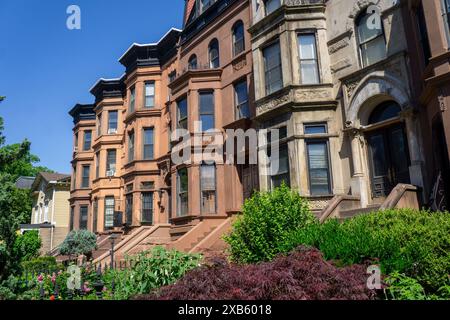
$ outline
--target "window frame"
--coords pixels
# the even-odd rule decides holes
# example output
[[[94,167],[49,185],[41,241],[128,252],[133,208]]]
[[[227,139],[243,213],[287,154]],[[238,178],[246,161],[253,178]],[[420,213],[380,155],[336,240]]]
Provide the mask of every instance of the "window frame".
[[[232,28],[232,56],[235,57],[239,56],[241,53],[245,52],[246,48],[245,43],[245,29],[244,24],[242,20],[237,20],[234,24]],[[237,34],[238,28],[242,28],[242,37],[238,38],[237,39]],[[242,46],[242,48],[237,47],[240,43]]]
[[[92,229],[94,233],[96,233],[98,228],[97,223],[98,225],[98,199],[95,199],[93,202],[93,227]]]
[[[128,150],[127,155],[128,163],[135,161],[135,133],[134,131],[130,131],[128,134]]]
[[[209,65],[211,69],[216,69],[220,68],[220,47],[217,38],[215,38],[211,40],[208,47],[208,51]],[[212,57],[212,54],[213,50],[216,50],[217,54],[215,58]],[[218,62],[215,65],[214,61]]]
[[[355,20],[355,37],[357,44],[359,56],[360,64],[361,68],[365,68],[377,63],[387,58],[387,43],[386,38],[385,29],[382,17],[380,17],[381,25],[381,33],[377,36],[366,41],[361,44],[360,38],[360,34],[359,30],[360,22],[365,16],[369,14],[366,7],[360,11]],[[361,48],[365,45],[374,42],[381,37],[384,42],[385,56],[384,58],[375,62],[366,65],[364,62],[364,57],[363,52],[366,52]]]
[[[213,164],[203,163],[199,166],[200,172],[200,210],[202,214],[217,214],[217,168],[216,164]],[[206,167],[213,167],[214,171],[214,189],[209,189],[205,190],[203,187],[203,171],[201,170]],[[206,212],[204,206],[204,198],[203,196],[204,192],[213,192],[214,194],[214,212]]]
[[[188,130],[189,124],[189,107],[187,95],[177,100],[176,105],[177,111],[176,115],[177,117],[177,129],[183,129]],[[180,103],[184,101],[186,105],[186,116],[182,118],[180,116]],[[179,124],[182,122],[186,122],[186,128],[185,128]]]
[[[84,152],[91,150],[92,146],[92,130],[85,130],[83,133],[83,151],[86,151]],[[89,139],[86,138],[89,137]]]
[[[133,224],[133,220],[134,200],[134,193],[132,192],[125,195],[125,214],[126,224],[130,226]]]
[[[264,5],[264,13],[266,17],[268,16],[280,8],[283,4],[282,0],[265,0],[263,1]],[[278,1],[279,6],[278,6],[271,11],[270,12],[266,9],[268,8],[267,3],[271,1]]]
[[[82,165],[82,174],[81,189],[89,189],[90,187],[90,165]],[[87,169],[87,176],[85,175],[86,171],[86,167]],[[88,181],[87,182],[87,183],[84,182]]]
[[[114,173],[113,176],[116,174],[117,170],[117,149],[107,149],[106,166],[106,176],[108,176],[108,172],[111,171],[115,172]],[[114,162],[113,162],[110,163],[110,154],[111,153],[114,152]],[[112,169],[113,167],[113,171]]]
[[[196,54],[193,54],[189,57],[188,62],[188,70],[190,71],[199,69],[198,68],[198,59]]]
[[[251,117],[249,96],[248,83],[246,78],[245,78],[238,81],[233,84],[234,95],[235,113],[235,119],[238,120],[242,119],[249,118]],[[247,99],[243,102],[239,103],[239,98],[238,91],[236,90],[240,85],[244,85],[246,91],[246,95]],[[247,107],[248,115],[246,116],[242,116],[241,110],[244,105],[248,106]]]
[[[130,87],[130,94],[129,109],[129,113],[133,113],[136,109],[136,88],[134,85]]]
[[[322,78],[320,64],[320,60],[318,46],[319,45],[318,41],[317,30],[304,30],[297,32],[297,45],[298,51],[299,71],[301,81],[299,82],[303,85],[316,85],[322,83]],[[314,39],[314,59],[306,59],[302,58],[301,51],[301,43],[300,38],[303,36],[312,36]],[[315,64],[314,64],[317,77],[317,83],[305,83],[303,77],[302,67],[304,62],[309,62],[314,60]]]
[[[310,196],[329,196],[333,195],[333,182],[332,163],[331,159],[329,135],[328,127],[328,123],[324,122],[313,122],[309,123],[304,123],[303,127],[305,138],[305,148],[306,160],[308,175],[308,184]],[[318,194],[313,193],[313,187],[311,175],[311,163],[309,146],[313,144],[324,144],[326,148],[327,173],[328,187],[328,193]],[[323,126],[325,132],[319,133],[307,133],[307,127],[318,127]]]
[[[151,109],[155,108],[156,104],[156,81],[153,80],[149,80],[144,82],[144,101],[143,106],[144,104],[144,109]],[[147,95],[147,87],[148,85],[152,85],[153,91],[153,95]],[[153,103],[152,105],[148,105],[147,102],[147,98],[151,98],[149,97],[153,98]]]
[[[198,109],[199,117],[199,121],[201,122],[202,126],[202,132],[213,129],[216,127],[216,118],[215,105],[216,107],[215,98],[215,91],[212,89],[204,89],[206,90],[202,90],[198,91],[199,111]],[[202,111],[201,96],[203,95],[211,95],[212,101],[212,111]],[[203,124],[202,117],[205,116],[212,116],[213,122],[212,128],[204,129]]]
[[[142,129],[143,136],[142,139],[142,159],[145,160],[154,160],[155,158],[154,150],[155,150],[154,146],[155,144],[154,127],[147,127]],[[146,134],[149,130],[152,134],[152,139],[151,143],[145,143],[147,142],[146,140],[147,136]],[[148,157],[146,157],[146,147],[150,147],[151,155]]]
[[[263,65],[264,87],[264,91],[266,96],[270,95],[280,90],[284,87],[283,70],[283,66],[281,54],[281,47],[280,40],[281,39],[277,38],[267,43],[262,47],[261,48],[261,53]],[[280,78],[281,86],[279,89],[273,90],[269,92],[267,77],[268,73],[267,67],[266,60],[264,53],[268,48],[277,45],[279,49],[279,55],[278,53],[279,58]],[[275,70],[275,68],[273,68],[269,71],[271,71]]]
[[[154,192],[152,191],[141,192],[141,222],[144,224],[148,224],[153,225],[154,205]],[[149,196],[151,207],[146,209],[144,207],[145,202],[146,198],[144,197]],[[145,210],[150,210],[150,214],[149,215],[150,219],[146,219],[145,217],[147,213],[143,211]]]
[[[79,208],[79,230],[88,230],[88,224],[89,210],[89,206],[87,205],[81,205]],[[85,209],[85,213],[83,215],[83,209]],[[84,218],[86,219],[83,219]]]
[[[119,114],[117,110],[112,110],[108,111],[108,134],[117,134],[118,130],[118,118]],[[115,114],[115,120],[116,121],[111,121],[113,118],[112,119],[111,115]],[[112,124],[115,124],[115,128],[112,127]]]
[[[114,228],[114,223],[115,207],[116,203],[115,198],[114,196],[106,196],[104,199],[104,229],[106,230],[110,230]],[[108,218],[107,220],[108,214],[108,210],[111,210],[112,208],[111,225],[107,225],[107,223],[109,220]],[[112,200],[112,205],[108,205],[108,200]]]
[[[183,217],[188,215],[189,213],[189,172],[188,168],[184,167],[177,170],[177,212],[176,210],[177,217]],[[185,171],[186,172],[187,182],[187,190],[181,190],[181,177],[180,173],[181,171]],[[186,212],[182,212],[181,202],[181,195],[186,195]]]

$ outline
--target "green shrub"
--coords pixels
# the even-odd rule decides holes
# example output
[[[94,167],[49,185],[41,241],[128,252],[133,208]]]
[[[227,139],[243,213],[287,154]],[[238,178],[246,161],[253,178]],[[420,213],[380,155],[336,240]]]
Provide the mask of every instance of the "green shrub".
[[[450,272],[450,215],[446,213],[433,213],[426,211],[419,211],[408,209],[388,210],[355,217],[340,224],[335,220],[328,221],[322,225],[314,224],[302,229],[297,230],[283,251],[289,251],[299,245],[311,245],[321,250],[327,259],[337,260],[344,264],[362,263],[366,260],[379,260],[384,274],[402,273],[417,280],[420,285],[424,287],[426,292],[435,292],[448,282],[448,276]]]
[[[310,211],[307,201],[301,198],[297,192],[290,190],[284,183],[281,187],[277,188],[271,192],[261,192],[257,193],[250,199],[246,201],[243,207],[243,215],[237,219],[233,226],[231,233],[225,237],[225,241],[230,245],[231,254],[233,261],[243,263],[252,263],[272,260],[277,254],[281,252],[292,232],[314,222],[315,218]]]
[[[56,271],[62,269],[62,266],[59,266],[56,261],[56,258],[51,256],[44,256],[28,261],[26,261],[22,262],[22,269],[27,272],[34,273],[48,271]]]
[[[64,255],[84,255],[89,258],[93,251],[97,249],[97,238],[95,234],[87,230],[74,230],[68,234],[66,238],[60,246],[60,253]]]
[[[42,243],[38,231],[35,230],[26,232],[22,235],[18,236],[15,240],[13,248],[13,255],[21,261],[27,261],[35,258],[39,256],[39,251],[41,247]]]
[[[183,253],[174,250],[169,251],[161,247],[155,247],[150,251],[144,252],[132,257],[127,258],[132,264],[133,268],[125,270],[112,270],[106,273],[103,277],[104,284],[109,286],[114,278],[115,285],[114,294],[114,298],[118,300],[125,300],[136,295],[150,293],[153,289],[168,285],[173,283],[180,278],[187,272],[199,266],[201,259],[201,255]]]

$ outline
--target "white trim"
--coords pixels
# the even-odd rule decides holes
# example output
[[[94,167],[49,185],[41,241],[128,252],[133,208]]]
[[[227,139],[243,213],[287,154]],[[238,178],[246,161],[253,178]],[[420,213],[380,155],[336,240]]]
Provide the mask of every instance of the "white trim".
[[[152,46],[156,46],[160,44],[162,40],[163,40],[171,33],[169,32],[176,31],[181,32],[183,31],[179,29],[173,27],[163,35],[158,42],[154,43],[142,44],[137,43],[133,43],[118,60],[119,61],[125,56],[126,56],[131,49],[136,46],[139,47]]]
[[[89,90],[90,91],[91,91],[102,81],[106,81],[104,82],[111,81],[119,81],[125,77],[126,75],[126,73],[122,73],[124,74],[119,78],[102,78],[98,79],[95,83]]]

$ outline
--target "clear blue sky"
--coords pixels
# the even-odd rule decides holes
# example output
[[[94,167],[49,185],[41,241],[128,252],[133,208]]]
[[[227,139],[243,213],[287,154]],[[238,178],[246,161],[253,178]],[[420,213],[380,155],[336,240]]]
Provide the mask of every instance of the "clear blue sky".
[[[76,103],[93,103],[93,98],[88,91],[99,77],[112,78],[122,76],[124,69],[117,60],[133,42],[146,43],[158,41],[171,27],[181,28],[184,5],[184,0],[20,0],[0,0],[0,94],[8,98],[0,104],[0,116],[4,118],[7,143],[15,143],[27,138],[32,142],[32,152],[40,157],[42,165],[59,172],[70,173],[70,164],[72,147],[72,132],[73,124],[68,112]],[[66,9],[71,3],[81,7],[82,29],[70,31],[66,27],[67,14]]]

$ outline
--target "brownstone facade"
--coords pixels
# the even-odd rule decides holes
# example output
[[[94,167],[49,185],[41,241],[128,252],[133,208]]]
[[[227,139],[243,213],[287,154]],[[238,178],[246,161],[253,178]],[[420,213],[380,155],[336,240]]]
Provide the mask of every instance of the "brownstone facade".
[[[430,196],[430,205],[432,209],[448,210],[450,203],[450,152],[449,148],[450,138],[450,33],[450,1],[445,0],[409,1],[404,3],[404,15],[408,30],[409,54],[411,58],[414,99],[417,103],[418,116],[421,121],[425,150],[427,182]]]

